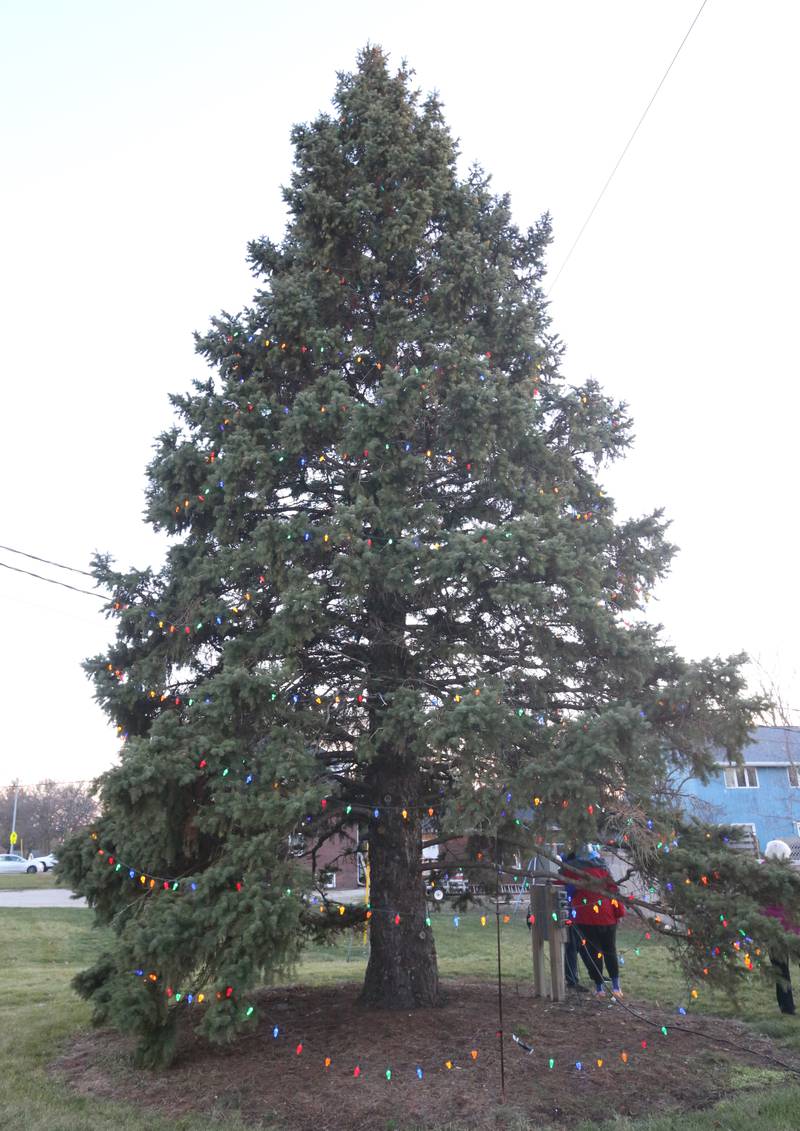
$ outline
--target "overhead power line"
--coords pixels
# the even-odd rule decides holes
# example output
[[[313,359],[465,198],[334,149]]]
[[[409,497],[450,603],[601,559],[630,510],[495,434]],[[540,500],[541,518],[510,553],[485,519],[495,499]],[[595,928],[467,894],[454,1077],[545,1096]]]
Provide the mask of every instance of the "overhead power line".
[[[688,39],[708,0],[702,0],[700,7],[661,79],[608,177],[568,252],[548,290],[548,295],[552,292],[584,233],[611,182],[669,74],[681,51]]]
[[[0,567],[4,568],[56,585],[66,588],[70,590],[95,597],[104,602],[110,599],[108,597],[95,592],[89,591],[54,579],[48,578],[33,572],[16,567],[4,562],[0,562]]]
[[[90,577],[95,576],[90,572],[47,559],[4,545],[0,545],[0,549],[9,552],[62,569]]]

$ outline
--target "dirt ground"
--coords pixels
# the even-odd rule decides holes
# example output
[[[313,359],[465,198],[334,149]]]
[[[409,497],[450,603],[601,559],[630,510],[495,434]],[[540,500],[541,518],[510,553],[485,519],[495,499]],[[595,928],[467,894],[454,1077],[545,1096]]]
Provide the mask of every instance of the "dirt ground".
[[[186,1009],[175,1064],[163,1073],[142,1073],[131,1068],[131,1043],[111,1030],[85,1034],[53,1068],[77,1092],[147,1105],[163,1115],[236,1113],[254,1126],[284,1126],[295,1131],[349,1131],[356,1128],[401,1129],[449,1124],[472,1128],[494,1127],[520,1111],[534,1122],[569,1127],[581,1120],[705,1107],[729,1092],[730,1070],[741,1061],[762,1069],[779,1069],[769,1057],[800,1067],[800,1062],[735,1022],[708,1017],[685,1017],[626,1000],[625,1005],[595,1000],[591,994],[573,994],[563,1005],[535,999],[527,987],[513,985],[504,992],[504,1035],[505,1105],[502,1101],[496,989],[489,985],[460,981],[447,983],[447,1003],[441,1009],[412,1012],[366,1012],[357,1005],[358,988],[352,984],[267,990],[253,996],[261,1019],[231,1046],[213,1046],[193,1033],[200,1010]]]

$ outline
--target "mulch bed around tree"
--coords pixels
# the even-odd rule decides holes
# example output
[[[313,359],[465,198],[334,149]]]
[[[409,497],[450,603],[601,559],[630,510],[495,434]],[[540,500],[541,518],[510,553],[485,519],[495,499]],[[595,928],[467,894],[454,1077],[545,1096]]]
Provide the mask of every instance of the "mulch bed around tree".
[[[447,1002],[441,1009],[409,1012],[371,1012],[357,1006],[357,985],[271,989],[253,995],[261,1019],[232,1045],[217,1047],[194,1035],[193,1020],[199,1020],[199,1009],[187,1009],[174,1065],[164,1072],[141,1072],[131,1068],[131,1042],[109,1030],[83,1035],[53,1067],[77,1092],[149,1106],[162,1115],[236,1113],[256,1127],[284,1126],[295,1131],[349,1131],[354,1128],[408,1128],[450,1124],[478,1128],[502,1124],[509,1115],[522,1112],[535,1124],[553,1124],[567,1128],[581,1120],[708,1106],[727,1093],[737,1062],[774,1070],[779,1067],[759,1052],[800,1068],[800,1060],[736,1023],[706,1016],[683,1017],[632,1001],[601,1003],[588,994],[574,994],[562,1005],[534,998],[528,986],[510,985],[504,992],[506,1106],[501,1105],[496,988],[487,983],[446,982]],[[513,1033],[534,1049],[530,1053],[512,1039]],[[733,1048],[710,1037],[733,1042]]]

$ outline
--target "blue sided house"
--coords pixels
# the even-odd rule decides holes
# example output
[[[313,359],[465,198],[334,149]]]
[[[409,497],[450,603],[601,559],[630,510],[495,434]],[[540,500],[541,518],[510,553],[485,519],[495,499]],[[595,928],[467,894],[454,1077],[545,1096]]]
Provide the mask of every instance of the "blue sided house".
[[[774,839],[800,838],[800,727],[758,726],[752,733],[751,742],[743,751],[744,765],[738,766],[730,765],[724,750],[719,750],[716,759],[718,772],[705,784],[696,779],[689,779],[682,788],[687,811],[710,823],[740,825],[754,836],[756,851],[762,853],[767,842]]]

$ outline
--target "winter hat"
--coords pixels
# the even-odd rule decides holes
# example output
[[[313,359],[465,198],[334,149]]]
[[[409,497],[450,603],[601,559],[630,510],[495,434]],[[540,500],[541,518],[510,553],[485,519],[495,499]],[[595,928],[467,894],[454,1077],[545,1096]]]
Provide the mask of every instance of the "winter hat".
[[[788,845],[782,840],[775,839],[768,842],[765,848],[765,858],[769,860],[785,861],[791,858],[791,851]]]

